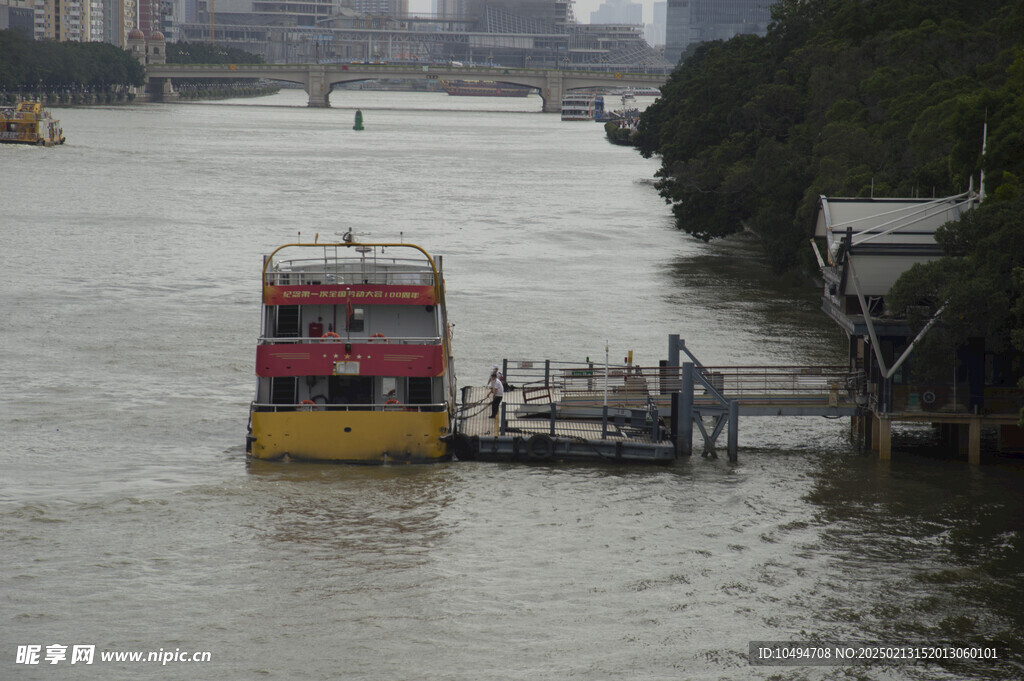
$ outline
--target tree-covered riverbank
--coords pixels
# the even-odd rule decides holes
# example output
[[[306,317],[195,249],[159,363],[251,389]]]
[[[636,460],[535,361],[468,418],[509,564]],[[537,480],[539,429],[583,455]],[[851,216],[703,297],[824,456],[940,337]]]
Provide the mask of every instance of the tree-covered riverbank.
[[[1024,0],[982,4],[959,0],[782,0],[773,10],[774,21],[766,37],[746,36],[700,46],[676,69],[658,101],[643,113],[635,143],[644,156],[661,156],[659,191],[673,206],[678,227],[702,239],[718,238],[747,229],[757,235],[773,268],[780,272],[805,265],[818,196],[930,196],[963,192],[980,171],[983,123],[989,126],[986,174],[989,195],[998,200],[1016,196],[1024,173]]]
[[[106,43],[35,41],[14,30],[0,30],[0,105],[10,105],[22,99],[38,100],[48,105],[100,105],[132,102],[135,98],[135,89],[145,84],[145,68],[127,51]],[[218,79],[196,80],[176,80],[175,85],[182,99],[211,99],[231,97],[260,96],[277,92],[279,87],[252,79],[243,81]],[[179,42],[167,44],[168,63],[199,63],[206,64],[229,63],[262,63],[262,57],[234,48],[227,48],[200,43]]]
[[[14,30],[0,30],[0,103],[12,103],[22,98],[38,99],[49,104],[111,103],[132,100],[131,88],[140,86],[146,81],[143,66],[126,51],[106,43],[35,41]]]

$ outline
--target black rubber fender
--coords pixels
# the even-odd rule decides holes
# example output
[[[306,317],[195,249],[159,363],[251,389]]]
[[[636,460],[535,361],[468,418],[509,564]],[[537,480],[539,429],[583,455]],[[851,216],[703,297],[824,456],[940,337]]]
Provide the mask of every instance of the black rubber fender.
[[[554,441],[548,435],[539,433],[531,436],[526,443],[526,454],[529,459],[535,461],[543,461],[550,460],[554,454]]]
[[[468,461],[476,459],[474,450],[469,437],[462,433],[454,433],[451,437],[448,447],[448,452],[460,461]]]

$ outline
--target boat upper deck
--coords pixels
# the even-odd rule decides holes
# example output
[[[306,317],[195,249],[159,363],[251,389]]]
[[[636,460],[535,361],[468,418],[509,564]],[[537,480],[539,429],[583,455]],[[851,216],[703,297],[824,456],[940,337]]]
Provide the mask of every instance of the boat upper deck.
[[[290,244],[280,248],[267,258],[264,269],[264,285],[269,286],[429,286],[434,287],[440,279],[439,268],[432,257],[416,245],[408,244],[365,244],[346,242],[318,244]],[[296,253],[295,248],[313,249],[314,255]]]

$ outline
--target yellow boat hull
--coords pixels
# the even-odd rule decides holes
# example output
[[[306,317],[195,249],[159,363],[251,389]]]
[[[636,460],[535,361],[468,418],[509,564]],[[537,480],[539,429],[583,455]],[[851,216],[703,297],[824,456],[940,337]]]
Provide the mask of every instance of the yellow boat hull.
[[[449,432],[449,415],[445,412],[369,411],[308,411],[264,412],[256,411],[251,414],[250,453],[253,458],[271,460],[287,456],[294,459],[372,464],[441,461],[450,459],[445,443],[439,439]]]

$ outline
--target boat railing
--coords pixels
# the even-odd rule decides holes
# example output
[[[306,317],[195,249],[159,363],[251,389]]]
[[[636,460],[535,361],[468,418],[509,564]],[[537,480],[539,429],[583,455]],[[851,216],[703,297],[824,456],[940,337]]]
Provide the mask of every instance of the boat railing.
[[[439,345],[442,341],[442,336],[411,336],[391,337],[378,334],[370,335],[358,335],[307,337],[275,337],[261,336],[258,341],[258,345],[311,344],[371,343],[382,344],[409,345]]]
[[[251,411],[262,412],[321,412],[325,411],[354,412],[444,412],[448,410],[448,402],[425,404],[405,404],[398,402],[375,404],[344,404],[318,403],[281,404],[252,402]]]
[[[383,285],[434,285],[434,276],[428,260],[394,257],[382,257],[361,252],[349,253],[348,249],[340,248],[329,257],[276,260],[267,268],[265,277],[267,285],[358,285],[362,284]],[[368,249],[371,247],[355,247]]]
[[[320,270],[316,271],[271,271],[267,273],[265,283],[272,286],[305,285],[409,285],[432,286],[435,282],[431,271],[357,271]]]

